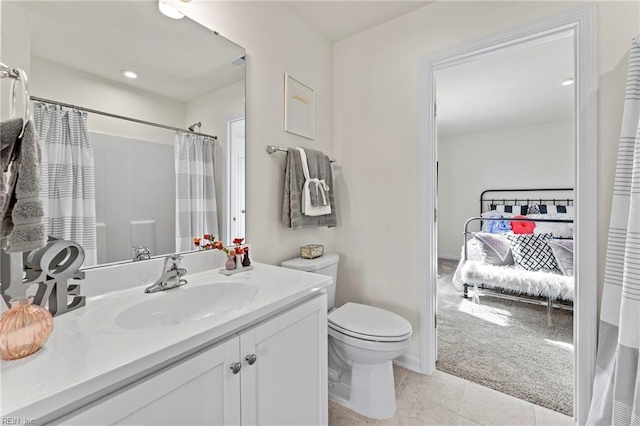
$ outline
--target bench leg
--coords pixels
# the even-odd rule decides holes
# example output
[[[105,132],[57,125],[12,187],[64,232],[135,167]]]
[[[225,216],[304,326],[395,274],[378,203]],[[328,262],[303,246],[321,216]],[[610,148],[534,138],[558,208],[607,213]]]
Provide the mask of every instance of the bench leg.
[[[473,302],[476,304],[480,304],[480,297],[479,290],[477,284],[474,284],[473,289],[474,292],[473,297]]]

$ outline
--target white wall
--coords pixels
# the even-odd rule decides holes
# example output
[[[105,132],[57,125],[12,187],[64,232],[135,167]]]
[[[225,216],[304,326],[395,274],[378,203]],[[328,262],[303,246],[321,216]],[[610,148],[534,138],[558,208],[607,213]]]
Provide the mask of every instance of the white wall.
[[[468,218],[479,215],[479,197],[482,190],[505,188],[540,188],[573,187],[573,122],[570,121],[453,136],[438,139],[439,180],[438,203],[438,248],[440,257],[459,258],[462,242],[463,225]],[[518,198],[526,198],[521,193]]]
[[[245,116],[245,82],[241,81],[188,102],[185,106],[185,128],[196,122],[202,122],[201,132],[219,137],[215,145],[215,173],[218,217],[218,228],[222,236],[224,216],[223,208],[224,204],[224,180],[226,172],[227,156],[227,144],[228,138],[227,121]]]
[[[0,18],[2,21],[0,28],[0,61],[11,68],[22,68],[29,76],[30,70],[30,52],[28,47],[30,43],[29,16],[24,10],[5,1],[0,3]],[[10,116],[9,105],[11,82],[9,79],[2,79],[0,83],[0,93],[1,97],[0,106],[0,120],[4,120]]]
[[[418,263],[426,261],[418,258],[418,209],[419,61],[421,56],[441,52],[580,5],[568,2],[480,2],[437,2],[339,42],[334,45],[334,115],[337,157],[341,162],[342,174],[337,186],[342,228],[336,235],[336,247],[343,259],[340,268],[341,283],[337,290],[337,302],[358,301],[388,308],[404,316],[413,323],[414,335],[408,356],[417,358],[420,352]],[[613,175],[625,85],[626,61],[631,39],[640,29],[639,20],[640,4],[636,2],[598,2],[598,49],[600,84],[599,91],[599,206],[599,258],[603,262]]]
[[[333,251],[333,238],[340,230],[322,228],[298,230],[285,229],[280,223],[282,208],[285,154],[268,155],[265,151],[266,145],[272,144],[287,147],[302,146],[321,150],[334,157],[333,134],[333,69],[333,44],[304,23],[285,2],[196,2],[184,3],[176,0],[171,2],[190,17],[244,47],[247,53],[247,71],[246,75],[247,95],[246,126],[247,188],[247,237],[252,246],[252,255],[257,261],[274,264],[299,255],[299,246],[310,243],[324,243],[326,252]],[[284,96],[284,75],[285,71],[315,89],[315,140],[309,140],[283,131]],[[338,204],[338,211],[349,206]]]

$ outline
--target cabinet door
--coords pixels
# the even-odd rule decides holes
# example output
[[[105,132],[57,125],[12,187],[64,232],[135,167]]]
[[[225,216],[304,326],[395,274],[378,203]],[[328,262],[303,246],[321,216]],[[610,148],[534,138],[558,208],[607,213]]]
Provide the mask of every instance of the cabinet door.
[[[240,335],[240,346],[243,365],[241,378],[242,420],[243,425],[327,425],[327,354],[326,295],[323,295],[284,313]],[[250,355],[255,355],[255,362],[250,366]]]
[[[230,368],[231,364],[239,361],[239,339],[237,336],[232,339],[201,352],[129,386],[92,404],[79,414],[73,413],[60,421],[64,424],[95,425],[234,425],[240,424],[240,374],[234,374]]]

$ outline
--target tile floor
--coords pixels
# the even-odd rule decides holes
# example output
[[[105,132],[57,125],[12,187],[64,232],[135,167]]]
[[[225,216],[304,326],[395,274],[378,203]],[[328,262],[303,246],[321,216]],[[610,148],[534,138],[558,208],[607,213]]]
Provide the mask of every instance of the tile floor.
[[[367,418],[329,401],[329,426],[396,425],[414,426],[446,425],[471,426],[475,425],[496,426],[561,426],[574,424],[572,419],[564,415],[533,404],[439,371],[431,376],[422,375],[394,365],[394,371],[396,387],[397,410],[393,418],[381,420]]]

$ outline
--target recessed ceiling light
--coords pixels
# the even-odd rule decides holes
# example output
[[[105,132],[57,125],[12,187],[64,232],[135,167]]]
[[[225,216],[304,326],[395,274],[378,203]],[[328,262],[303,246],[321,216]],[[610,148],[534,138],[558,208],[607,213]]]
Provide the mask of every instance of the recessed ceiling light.
[[[123,70],[122,72],[124,76],[130,79],[136,79],[138,76],[136,72],[129,70]]]
[[[563,86],[568,86],[574,84],[574,78],[569,78],[565,80],[562,83]]]
[[[185,15],[183,14],[173,7],[168,5],[167,4],[160,0],[159,1],[159,11],[166,16],[173,19],[180,19],[184,18]]]

